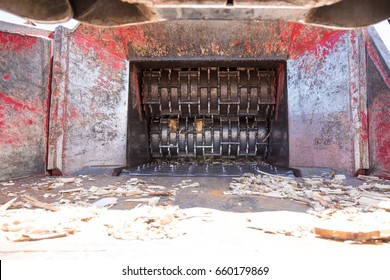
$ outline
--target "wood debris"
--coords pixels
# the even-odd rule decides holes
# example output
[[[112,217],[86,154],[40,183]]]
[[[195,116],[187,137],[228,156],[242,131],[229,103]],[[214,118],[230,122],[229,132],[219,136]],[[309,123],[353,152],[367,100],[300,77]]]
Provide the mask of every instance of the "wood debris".
[[[116,204],[117,204],[118,200],[117,198],[107,197],[108,198],[103,198],[93,203],[92,205],[99,207],[105,207],[109,208]]]
[[[172,196],[176,195],[176,190],[169,190],[164,186],[149,184],[137,178],[132,178],[127,181],[123,183],[113,185],[101,186],[103,187],[92,186],[88,189],[82,188],[83,187],[59,191],[62,193],[71,193],[74,200],[82,200],[80,199],[94,200],[107,197],[111,198],[120,197],[132,197],[136,198],[148,196]]]
[[[280,176],[258,175],[247,176],[249,175],[238,178],[234,178],[230,186],[230,190],[224,192],[225,194],[236,195],[256,195],[280,198],[286,198],[305,203],[312,207],[316,211],[322,211],[329,208],[340,209],[353,206],[363,209],[374,208],[384,209],[390,211],[390,184],[383,184],[373,183],[369,184],[366,182],[360,187],[354,187],[344,184],[343,181],[345,176],[339,176],[335,175],[335,178],[326,179],[318,177],[297,179],[285,178]],[[368,190],[375,191],[376,196],[374,197],[368,195]]]
[[[349,241],[353,243],[390,242],[390,213],[380,210],[373,212],[363,212],[356,208],[350,208],[343,210],[332,210],[330,209],[321,213],[321,221],[314,227],[313,232],[320,237],[342,241]]]
[[[359,199],[358,201],[360,205],[365,206],[366,206],[369,208],[373,208],[382,209],[388,211],[390,211],[390,199],[377,197],[369,196],[367,194],[363,194]]]
[[[33,206],[40,208],[46,209],[52,211],[58,211],[59,209],[59,208],[50,204],[41,202],[36,199],[32,197],[27,195],[24,195],[20,198],[26,202],[30,203]]]
[[[13,186],[16,184],[12,181],[8,181],[10,182],[4,182],[0,183],[2,186]]]
[[[379,179],[379,177],[375,176],[360,175],[359,174],[357,178],[364,181],[369,182],[378,181]]]
[[[9,207],[11,207],[12,204],[16,201],[18,197],[16,197],[12,199],[4,204],[0,207],[0,212],[6,211]]]
[[[321,228],[315,227],[314,229],[314,233],[322,237],[323,238],[331,239],[343,241],[349,240],[359,242],[366,242],[372,240],[380,239],[381,236],[380,231],[369,231],[363,232],[359,231],[355,232],[351,231],[347,231],[337,230],[333,228],[327,229],[329,228]]]
[[[151,206],[156,206],[158,203],[160,199],[160,197],[156,196],[157,197],[147,198],[138,198],[126,199],[125,201],[129,202],[133,202],[146,203]]]
[[[173,188],[177,189],[182,188],[182,189],[187,188],[196,188],[200,186],[201,185],[197,182],[192,182],[192,180],[182,180],[181,183],[177,184],[178,185],[173,185]]]
[[[75,192],[79,192],[84,190],[84,188],[71,188],[73,189],[61,190],[58,192],[62,193],[66,193]]]
[[[234,178],[230,185],[230,190],[224,193],[230,195],[257,195],[269,197],[286,198],[305,203],[312,207],[307,213],[315,216],[319,219],[316,225],[300,224],[276,226],[277,222],[266,224],[262,223],[249,225],[249,228],[254,228],[269,233],[299,236],[311,235],[324,238],[355,243],[386,242],[390,241],[390,182],[378,183],[379,178],[372,176],[362,176],[358,179],[365,180],[361,186],[355,187],[344,184],[345,176],[334,176],[334,178],[325,178],[317,177],[309,178],[285,179],[279,176],[259,175],[246,175],[239,178]]]
[[[58,183],[65,183],[63,184],[74,183],[76,179],[77,178],[72,177],[59,177],[58,179],[57,177],[55,181]]]
[[[55,212],[49,211],[42,209],[36,209],[32,210],[28,209],[14,209],[5,211],[0,214],[0,238],[2,235],[7,239],[15,242],[24,241],[33,241],[63,237],[73,234],[79,230],[79,224],[96,217],[97,213],[95,209],[89,209],[77,207],[64,207]]]
[[[109,235],[117,239],[132,240],[148,240],[169,238],[173,238],[185,234],[185,232],[178,230],[176,226],[180,220],[185,218],[185,216],[177,206],[158,206],[142,205],[131,210],[123,212],[120,218],[116,221],[111,220],[105,223]]]

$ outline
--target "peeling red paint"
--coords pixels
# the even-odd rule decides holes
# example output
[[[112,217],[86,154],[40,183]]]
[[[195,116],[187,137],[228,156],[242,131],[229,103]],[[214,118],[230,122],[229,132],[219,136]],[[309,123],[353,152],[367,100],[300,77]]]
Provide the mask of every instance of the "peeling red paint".
[[[244,45],[247,53],[249,54],[253,54],[253,50],[251,45],[249,41],[250,40],[245,40]]]
[[[388,71],[386,71],[385,67],[381,61],[381,60],[378,54],[373,45],[369,40],[366,45],[367,52],[370,57],[374,63],[377,69],[381,75],[383,80],[386,84],[389,89],[390,89],[390,76],[388,75]]]
[[[228,45],[231,47],[237,46],[237,45],[241,44],[241,41],[238,39],[235,40],[231,43]]]
[[[170,55],[179,56],[193,56],[199,53],[205,54],[212,53],[219,55],[231,55],[242,50],[239,57],[270,56],[288,55],[291,59],[296,59],[309,52],[313,53],[318,59],[323,61],[334,49],[337,43],[348,31],[306,26],[298,23],[275,22],[260,22],[256,25],[252,24],[242,24],[243,29],[230,30],[229,36],[223,39],[215,36],[221,30],[211,28],[210,32],[217,32],[209,34],[207,29],[203,28],[201,24],[192,27],[196,36],[190,39],[198,43],[193,45],[189,42],[186,34],[179,31],[186,28],[186,23],[172,23],[168,22],[147,24],[134,26],[126,26],[114,29],[94,27],[87,25],[80,25],[72,35],[76,44],[86,52],[93,50],[104,63],[110,63],[110,56],[114,55],[121,59],[131,56],[150,56],[157,57]],[[176,28],[170,28],[173,24]]]
[[[296,23],[288,23],[284,31],[282,31],[280,35],[280,39],[288,44],[288,48],[291,59],[295,59],[303,55],[308,52],[313,51],[315,55],[318,59],[324,60],[334,48],[336,44],[340,39],[348,31],[327,29],[325,28],[313,27]]]
[[[79,116],[77,108],[70,108],[69,111],[70,115],[73,120],[80,120],[80,116]]]
[[[369,133],[370,155],[370,169],[372,169],[372,174],[385,178],[390,178],[390,72],[370,38],[367,38],[366,45],[368,72],[370,78],[368,81],[368,121]]]
[[[50,65],[51,40],[43,34],[52,34],[45,31],[41,32],[35,29],[13,27],[5,25],[6,29],[10,27],[10,32],[0,31],[0,58],[1,62],[0,81],[8,81],[0,83],[0,178],[16,178],[45,173],[45,159],[47,135],[45,131],[44,123],[48,115],[48,92]],[[33,34],[28,36],[30,30]]]
[[[22,110],[26,109],[30,111],[36,112],[40,112],[40,110],[37,110],[37,108],[32,107],[28,105],[24,102],[20,100],[13,98],[9,96],[4,93],[0,92],[0,100],[4,102],[5,104],[5,105],[13,107],[16,111],[18,110]]]
[[[9,33],[1,32],[0,35],[0,50],[5,51],[14,50],[12,51],[18,52],[28,50],[34,47],[38,40],[38,38],[36,37],[25,36],[18,34]]]
[[[116,59],[112,59],[112,56],[116,56],[117,58],[124,59],[125,57],[123,49],[121,52],[117,51],[118,46],[113,51],[112,46],[114,42],[109,42],[105,41],[105,42],[100,41],[95,38],[91,41],[92,36],[85,37],[85,34],[81,35],[77,33],[72,37],[76,45],[80,48],[81,53],[85,54],[94,51],[101,64],[102,63],[109,64],[116,70],[118,70],[122,68],[121,62]]]

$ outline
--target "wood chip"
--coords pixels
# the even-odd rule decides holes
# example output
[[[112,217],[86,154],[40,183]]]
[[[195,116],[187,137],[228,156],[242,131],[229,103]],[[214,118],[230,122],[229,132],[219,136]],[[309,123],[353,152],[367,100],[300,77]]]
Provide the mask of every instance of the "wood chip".
[[[78,192],[84,190],[84,188],[83,188],[79,187],[81,188],[76,188],[64,190],[61,190],[58,192],[63,193]]]
[[[360,175],[359,174],[357,178],[364,181],[368,182],[372,181],[376,181],[380,179],[378,178],[380,177],[374,176]]]
[[[61,183],[74,183],[76,178],[72,177],[58,177],[60,178],[56,178],[56,182]]]
[[[345,180],[346,178],[347,177],[343,174],[336,174],[334,177],[335,180]]]
[[[109,197],[105,198],[103,198],[97,201],[92,204],[93,205],[100,207],[107,207],[109,208],[116,204],[117,204],[118,200],[117,198]]]
[[[316,227],[314,229],[314,233],[324,238],[338,240],[342,241],[351,240],[355,241],[364,242],[371,240],[379,239],[381,238],[381,234],[379,230],[373,231],[344,231],[326,228],[322,228]]]
[[[168,196],[175,195],[175,191],[150,191],[152,192],[147,192],[147,195],[150,196]]]
[[[56,238],[65,237],[69,234],[66,232],[60,232],[56,233],[52,233],[32,234],[25,234],[18,236],[15,238],[10,240],[15,242],[30,241],[35,241],[47,239],[51,239]]]
[[[13,186],[16,184],[14,182],[10,181],[8,182],[6,182],[0,183],[2,186]]]
[[[88,191],[91,192],[96,192],[99,188],[95,186],[91,186]]]
[[[0,212],[6,211],[17,199],[19,197],[16,197],[12,199],[4,204],[0,207]]]
[[[387,211],[390,211],[390,200],[383,200],[372,197],[370,197],[365,194],[363,196],[359,198],[358,202],[362,205],[379,209],[383,209]]]
[[[288,181],[288,180],[292,180],[295,178],[285,177],[281,176],[272,174],[258,170],[257,171],[258,173],[269,176],[270,177],[272,177],[285,180]]]
[[[52,211],[58,211],[59,209],[57,207],[47,203],[41,202],[34,198],[27,195],[24,195],[20,198],[22,198],[22,200],[29,203],[33,206],[40,208],[46,209]]]
[[[155,189],[164,190],[167,188],[164,186],[152,185],[148,185],[147,188],[150,189]]]
[[[139,198],[127,199],[124,201],[131,202],[135,202],[146,203],[151,206],[153,206],[157,205],[160,199],[160,197],[156,196],[157,197],[147,198]]]
[[[197,182],[196,182],[186,185],[181,186],[181,188],[184,188],[182,189],[187,188],[195,188],[200,186],[201,185]]]

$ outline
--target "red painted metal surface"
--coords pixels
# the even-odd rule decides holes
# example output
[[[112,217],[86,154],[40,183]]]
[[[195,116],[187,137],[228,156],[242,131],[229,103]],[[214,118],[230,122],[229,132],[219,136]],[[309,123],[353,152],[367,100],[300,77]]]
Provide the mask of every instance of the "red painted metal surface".
[[[33,36],[0,31],[0,151],[0,179],[7,178],[15,178],[44,173],[46,165],[45,159],[48,128],[47,118],[49,109],[50,90],[51,40]]]
[[[348,47],[351,31],[331,30],[326,28],[305,26],[300,24],[277,21],[254,22],[238,21],[229,22],[223,21],[174,21],[115,28],[101,28],[88,25],[80,25],[75,31],[63,36],[63,56],[57,56],[54,66],[59,75],[54,74],[54,91],[52,122],[53,132],[50,136],[50,144],[57,155],[62,151],[62,169],[68,171],[65,162],[71,163],[79,155],[73,155],[68,148],[77,145],[82,145],[84,149],[80,152],[87,156],[92,153],[93,146],[80,144],[73,136],[69,138],[69,132],[82,125],[85,118],[90,119],[83,105],[75,103],[70,105],[71,100],[78,97],[66,87],[78,80],[73,75],[87,71],[91,76],[95,69],[100,69],[91,84],[83,84],[84,98],[88,104],[90,99],[105,95],[104,89],[110,87],[116,78],[125,75],[123,60],[136,61],[158,60],[173,61],[246,59],[285,60],[291,62],[293,71],[300,72],[303,77],[309,76],[313,77],[305,86],[315,88],[304,95],[303,99],[313,103],[318,96],[325,103],[328,97],[312,91],[321,83],[326,88],[322,91],[332,93],[345,103],[340,112],[325,114],[319,111],[314,124],[310,125],[310,120],[304,111],[291,116],[292,132],[290,145],[295,151],[292,162],[310,166],[331,166],[352,172],[354,157],[351,139],[352,129],[352,122],[349,112],[349,80]],[[118,116],[101,112],[94,115],[96,125],[102,120]],[[84,138],[99,138],[101,133],[92,132]],[[341,73],[344,79],[332,84],[332,80]],[[130,86],[135,86],[134,76],[130,78]],[[113,108],[114,104],[109,102],[104,105],[108,108]],[[284,79],[279,79],[279,88],[283,87]],[[288,98],[279,91],[278,98]],[[299,76],[289,77],[299,82]],[[104,144],[107,140],[101,138],[98,142]],[[57,61],[62,61],[61,67],[57,68]],[[96,110],[93,104],[89,108],[92,112]],[[61,108],[62,117],[55,112]],[[335,69],[336,73],[328,73],[331,68]],[[338,162],[334,165],[334,158],[338,158]],[[64,79],[61,73],[69,75]],[[74,58],[84,57],[83,61]],[[337,87],[343,84],[341,91]],[[63,95],[57,97],[57,91]],[[345,61],[338,61],[341,56]],[[298,139],[302,135],[303,142]]]
[[[197,55],[219,57],[234,57],[238,58],[253,57],[270,57],[274,56],[295,59],[309,52],[313,52],[320,59],[326,59],[327,54],[347,31],[333,30],[324,28],[307,26],[300,24],[274,21],[236,22],[228,24],[223,21],[201,21],[197,22],[189,21],[175,21],[123,27],[112,29],[95,27],[88,25],[80,25],[73,34],[75,41],[83,51],[95,51],[99,59],[106,60],[108,54],[124,58],[143,57],[174,57],[178,58],[191,57]]]
[[[371,173],[386,178],[390,178],[390,72],[389,65],[385,64],[381,57],[372,40],[367,40],[367,50],[368,72],[370,79],[368,85],[368,119],[369,133]]]
[[[286,75],[288,79],[278,79],[278,89],[286,86],[296,102],[289,104],[290,118],[290,148],[295,150],[290,156],[294,163],[302,163],[307,166],[336,166],[353,172],[352,125],[354,121],[349,114],[351,104],[362,102],[355,96],[348,96],[351,91],[359,95],[360,80],[366,76],[358,71],[352,71],[350,61],[359,61],[360,49],[355,47],[356,56],[348,56],[349,44],[355,45],[352,31],[343,31],[276,21],[233,21],[228,23],[224,21],[175,21],[114,28],[101,28],[81,24],[74,32],[63,28],[57,29],[54,39],[54,51],[52,81],[52,95],[50,107],[50,122],[48,168],[53,170],[57,169],[67,173],[86,165],[107,164],[123,164],[120,148],[126,150],[126,113],[128,86],[138,87],[137,75],[129,76],[129,62],[163,60],[167,61],[180,60],[186,61],[197,60],[221,61],[230,59],[243,60],[258,59],[287,61],[287,70],[281,66],[280,76]],[[45,135],[48,123],[46,118],[49,103],[50,73],[50,55],[38,55],[36,50],[48,47],[43,38],[11,34],[16,37],[1,38],[5,55],[0,56],[0,65],[8,65],[11,48],[17,58],[23,58],[35,65],[40,61],[47,67],[37,79],[35,71],[20,68],[21,63],[17,61],[0,73],[1,84],[15,85],[15,77],[22,74],[32,88],[28,92],[14,91],[9,86],[1,91],[0,104],[4,104],[0,114],[0,125],[10,126],[9,116],[16,112],[23,112],[23,122],[21,115],[15,119],[19,123],[11,125],[20,129],[31,126]],[[338,112],[330,112],[320,103],[332,104],[329,100],[345,102]],[[360,111],[359,121],[363,132],[367,130],[366,120],[371,121],[364,111]],[[280,90],[277,96],[279,101],[287,97]],[[367,142],[367,134],[361,133],[361,138]],[[34,132],[23,135],[34,138]],[[38,80],[40,84],[37,92],[35,85]],[[304,110],[306,106],[312,106],[310,110]],[[42,124],[43,130],[36,129]],[[352,80],[350,74],[357,75]],[[337,79],[337,75],[342,75],[342,79]],[[34,117],[25,117],[32,113]],[[43,117],[37,122],[37,116]]]
[[[65,173],[69,173],[87,165],[125,165],[127,116],[126,116],[128,92],[128,63],[124,57],[111,52],[110,46],[115,43],[105,39],[99,40],[103,45],[99,48],[91,42],[65,28],[61,28],[56,31],[54,39],[55,43],[54,52],[53,75],[49,141],[49,149],[48,166],[49,170],[59,170]],[[108,47],[103,46],[108,42]]]

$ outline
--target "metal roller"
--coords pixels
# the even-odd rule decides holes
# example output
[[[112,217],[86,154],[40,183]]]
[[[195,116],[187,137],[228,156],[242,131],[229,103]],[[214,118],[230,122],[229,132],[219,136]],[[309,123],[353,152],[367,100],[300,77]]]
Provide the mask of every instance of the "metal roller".
[[[143,81],[142,100],[146,116],[149,118],[150,143],[151,157],[158,158],[202,157],[212,156],[225,158],[248,157],[255,157],[263,159],[267,156],[269,132],[269,121],[272,117],[275,105],[275,72],[262,70],[255,68],[228,68],[208,67],[206,68],[184,69],[171,69],[149,70],[143,72]]]
[[[191,118],[162,118],[151,121],[150,126],[150,144],[153,157],[171,158],[184,157],[195,157],[214,156],[230,158],[235,158],[241,156],[253,156],[264,157],[266,152],[267,124],[263,121],[257,121],[252,118],[229,119],[211,118]]]
[[[207,67],[209,68],[183,69],[173,69],[145,70],[143,73],[143,83],[142,98],[146,114],[153,117],[162,116],[171,116],[196,117],[200,115],[227,116],[235,116],[238,114],[242,116],[257,116],[261,113],[259,109],[259,104],[263,104],[275,105],[275,71],[266,71],[255,68],[227,68],[223,69],[215,67]]]

